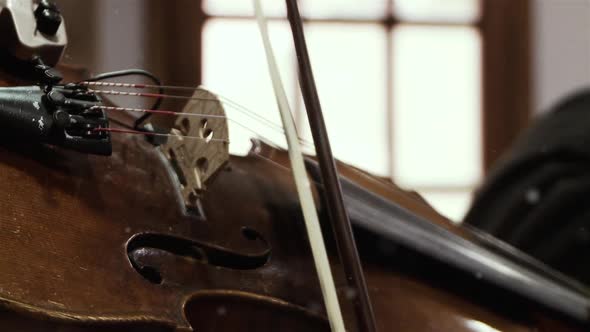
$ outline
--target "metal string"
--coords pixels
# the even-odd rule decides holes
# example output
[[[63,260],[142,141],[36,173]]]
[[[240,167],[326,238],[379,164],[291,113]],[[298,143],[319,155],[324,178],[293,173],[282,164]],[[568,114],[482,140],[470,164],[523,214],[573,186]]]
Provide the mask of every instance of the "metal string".
[[[276,132],[284,134],[284,129],[280,126],[269,120],[229,99],[230,98],[220,97],[221,100],[210,98],[164,94],[132,92],[111,90],[96,90],[90,89],[88,91],[100,94],[137,97],[148,98],[158,98],[181,99],[191,100],[210,101],[223,103],[227,106],[240,112],[259,122]],[[186,113],[170,111],[129,108],[118,107],[117,109],[113,109],[103,108],[107,110],[117,110],[139,112],[159,114],[165,114],[174,115],[179,114],[190,115],[190,113]],[[96,83],[109,84],[113,86],[118,85],[125,87],[136,86],[136,84],[124,83],[94,82],[86,82],[92,84]],[[299,141],[307,148],[313,148],[313,144],[299,136]],[[239,122],[229,118],[227,119],[254,133],[258,134],[258,132],[252,129],[247,127]],[[151,87],[153,85],[143,85],[139,84],[138,86],[147,86]],[[175,88],[190,89],[187,87],[177,87]]]
[[[229,140],[225,139],[213,138],[207,138],[195,136],[160,133],[141,131],[129,129],[109,128],[96,128],[91,131],[100,132],[105,132],[118,133],[139,135],[160,137],[181,138],[187,138],[192,139],[203,140],[209,142],[214,142],[229,143]]]
[[[179,115],[189,116],[203,118],[222,118],[227,120],[250,132],[266,141],[273,141],[267,137],[256,130],[234,119],[230,118],[226,116],[205,114],[199,113],[178,112],[163,110],[155,110],[139,108],[120,107],[104,106],[96,105],[90,108],[93,109],[101,109],[107,111],[123,111],[144,113],[159,114],[174,116]],[[200,137],[193,137],[185,135],[172,135],[176,137],[180,136],[190,138],[202,138]],[[134,131],[138,133],[144,133],[141,131]]]
[[[86,81],[79,84],[91,87],[93,86],[100,87],[116,87],[138,89],[150,89],[161,88],[165,90],[193,91],[197,88],[192,87],[165,85],[159,86],[160,85],[141,84],[114,82],[98,82]],[[265,123],[269,126],[282,130],[283,128],[278,124],[267,119],[253,111],[228,98],[218,94],[215,94],[218,98],[243,113],[247,113],[258,120]],[[218,101],[215,99],[173,95],[175,96],[172,98],[205,100]],[[109,90],[91,90],[92,91],[103,94],[110,94],[117,93],[117,91]],[[159,97],[161,96],[146,96],[144,97]],[[118,94],[122,96],[126,94]]]
[[[102,109],[108,111],[121,111],[160,114],[173,116],[180,115],[199,117],[224,118],[244,129],[257,136],[268,143],[273,141],[258,131],[238,121],[227,116],[219,115],[213,115],[196,113],[178,112],[166,110],[156,110],[140,108],[105,106],[95,106],[92,108]],[[266,126],[277,132],[284,133],[283,129],[280,126],[249,109],[228,98],[215,94],[229,105],[226,105],[248,116],[257,118],[253,120],[262,120]],[[158,85],[111,82],[82,82],[82,84],[89,86],[102,86],[128,88],[158,88]],[[385,189],[390,190],[389,184],[369,176],[368,180]],[[193,91],[197,88],[168,85],[163,85],[163,89],[173,89],[180,90]],[[271,159],[256,155],[290,172],[291,168],[277,163]],[[300,138],[300,142],[306,147],[315,151],[312,143],[304,139]],[[151,136],[157,136],[178,138],[183,135],[165,134],[154,135],[152,132]],[[203,140],[205,138],[185,135],[186,138]],[[220,101],[216,99],[204,98],[200,98],[197,100],[214,101]],[[140,131],[133,131],[133,134],[141,134],[148,135],[148,133]],[[314,181],[317,185],[322,186],[322,184]]]
[[[93,86],[100,87],[116,87],[138,89],[161,89],[168,90],[189,91],[193,91],[197,89],[193,87],[181,86],[164,85],[142,84],[128,83],[118,82],[100,82],[86,81],[79,84],[91,87]],[[232,106],[251,115],[259,120],[268,124],[268,125],[282,130],[282,127],[278,124],[271,121],[267,119],[253,111],[228,98],[218,94],[215,94],[218,98],[226,102]],[[209,100],[216,100],[214,99],[206,99]]]

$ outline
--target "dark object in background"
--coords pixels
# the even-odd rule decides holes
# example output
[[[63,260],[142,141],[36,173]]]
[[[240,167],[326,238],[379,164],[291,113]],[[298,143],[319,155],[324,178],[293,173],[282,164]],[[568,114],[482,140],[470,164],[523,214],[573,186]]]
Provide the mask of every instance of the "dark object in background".
[[[38,5],[34,13],[36,20],[37,24],[37,28],[40,32],[50,36],[54,36],[57,32],[62,22],[61,12],[60,11],[56,4],[51,1],[47,0],[41,0]]]
[[[536,123],[523,134],[509,153],[497,164],[476,196],[473,204],[465,219],[465,223],[470,224],[516,247],[586,285],[590,285],[590,264],[586,263],[590,252],[590,88],[571,96],[556,106],[552,112],[539,118]]]

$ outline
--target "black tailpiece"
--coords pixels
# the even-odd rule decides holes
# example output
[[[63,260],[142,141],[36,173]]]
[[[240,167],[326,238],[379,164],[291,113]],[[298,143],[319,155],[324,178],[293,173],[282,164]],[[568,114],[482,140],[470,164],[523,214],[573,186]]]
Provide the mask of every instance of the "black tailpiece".
[[[101,99],[94,93],[83,86],[76,84],[59,85],[50,83],[45,85],[35,86],[0,88],[0,134],[5,137],[26,141],[31,141],[49,144],[90,154],[110,155],[112,151],[110,132],[102,130],[109,127],[108,118],[104,110],[94,107],[102,104]]]

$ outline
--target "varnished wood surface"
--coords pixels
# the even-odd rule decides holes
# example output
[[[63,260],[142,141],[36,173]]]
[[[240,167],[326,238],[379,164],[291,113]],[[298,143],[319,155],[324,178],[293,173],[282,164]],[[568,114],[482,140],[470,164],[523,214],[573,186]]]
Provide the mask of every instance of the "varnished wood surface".
[[[113,157],[88,156],[55,148],[4,140],[0,146],[0,266],[0,329],[10,331],[145,331],[188,330],[192,327],[197,331],[328,331],[321,296],[292,179],[288,172],[256,156],[232,157],[228,167],[210,185],[203,202],[205,215],[203,219],[185,214],[171,170],[159,151],[139,136],[117,135],[113,137]],[[510,296],[499,297],[492,288],[468,294],[464,288],[487,285],[468,285],[440,267],[422,267],[422,258],[404,254],[374,257],[368,248],[374,246],[370,238],[359,237],[358,246],[363,254],[367,282],[375,310],[379,331],[467,331],[478,332],[485,328],[501,331],[582,331],[552,314],[531,305],[513,306]],[[414,193],[408,193],[385,181],[375,179],[360,171],[340,165],[340,171],[359,184],[449,229],[457,230]],[[328,239],[338,289],[348,326],[354,331],[355,319],[348,298],[354,295],[347,290],[332,242]],[[284,163],[284,154],[276,151],[267,156]],[[322,224],[328,225],[323,213]]]
[[[230,171],[226,171],[212,184],[204,202],[207,220],[198,220],[181,214],[165,165],[159,161],[158,152],[140,137],[114,136],[114,155],[110,157],[85,156],[44,147],[21,146],[18,150],[3,148],[0,154],[0,211],[0,240],[4,252],[0,257],[0,295],[7,307],[46,318],[108,323],[152,321],[185,327],[183,308],[185,302],[214,291],[236,291],[276,299],[312,313],[321,314],[321,299],[293,187],[280,184],[282,180],[291,181],[280,170],[257,158],[232,158]],[[156,267],[162,272],[162,284],[153,284],[141,276],[130,264],[125,246],[133,237],[143,233],[161,234],[189,240],[203,247],[212,247],[246,256],[261,256],[270,246],[271,254],[266,265],[250,270],[231,267],[235,262],[229,258],[224,267],[161,250],[147,251],[139,256],[139,264]],[[443,302],[432,301],[433,293],[422,290],[427,296],[419,296],[420,285],[407,286],[408,281],[387,274],[377,268],[366,274],[383,332],[400,320],[394,318],[397,312],[414,317],[405,322],[419,322],[420,304],[409,312],[401,302],[396,306],[392,299],[424,301],[423,306],[447,307]],[[451,317],[483,321],[492,326],[498,321],[510,324],[484,310],[475,315],[453,302],[453,309],[431,311],[439,325]],[[256,231],[264,239],[250,239],[243,235],[243,227]],[[347,289],[339,273],[337,282],[342,294]],[[224,208],[224,204],[233,204],[233,208]],[[403,293],[411,288],[413,295]],[[225,310],[233,310],[229,303]],[[442,311],[453,315],[441,315]]]

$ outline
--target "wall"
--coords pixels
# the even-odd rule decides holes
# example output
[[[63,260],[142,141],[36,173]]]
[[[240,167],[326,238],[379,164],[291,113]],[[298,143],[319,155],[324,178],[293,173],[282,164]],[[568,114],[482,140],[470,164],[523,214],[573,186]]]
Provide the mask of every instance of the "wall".
[[[183,84],[196,85],[200,80],[200,30],[203,19],[200,8],[200,0],[83,0],[56,0],[62,11],[66,22],[69,41],[64,59],[65,63],[84,66],[96,73],[127,68],[142,68],[152,71],[166,82],[172,84]]]
[[[536,114],[545,111],[563,97],[582,87],[590,87],[590,0],[534,0],[532,9],[533,21],[533,54],[534,58],[533,71],[534,101],[533,106]]]
[[[78,0],[58,0],[57,3],[64,14],[69,41],[65,56],[64,61],[71,64],[82,65],[89,68],[94,72],[101,72],[133,67],[145,67],[145,52],[146,44],[144,31],[145,9],[143,5],[144,0],[86,0],[82,3]]]
[[[129,68],[141,68],[152,72],[164,82],[171,85],[196,86],[200,83],[200,37],[203,20],[200,1],[196,0],[77,0],[56,0],[62,11],[67,25],[68,47],[63,59],[64,63],[87,68],[92,73],[96,74],[104,72]],[[131,107],[149,107],[153,101],[143,99],[119,97],[112,97],[114,103]],[[183,102],[168,100],[161,107],[165,109],[182,109]],[[140,77],[125,77],[118,81],[152,83]],[[172,117],[152,117],[164,125],[174,119]]]

